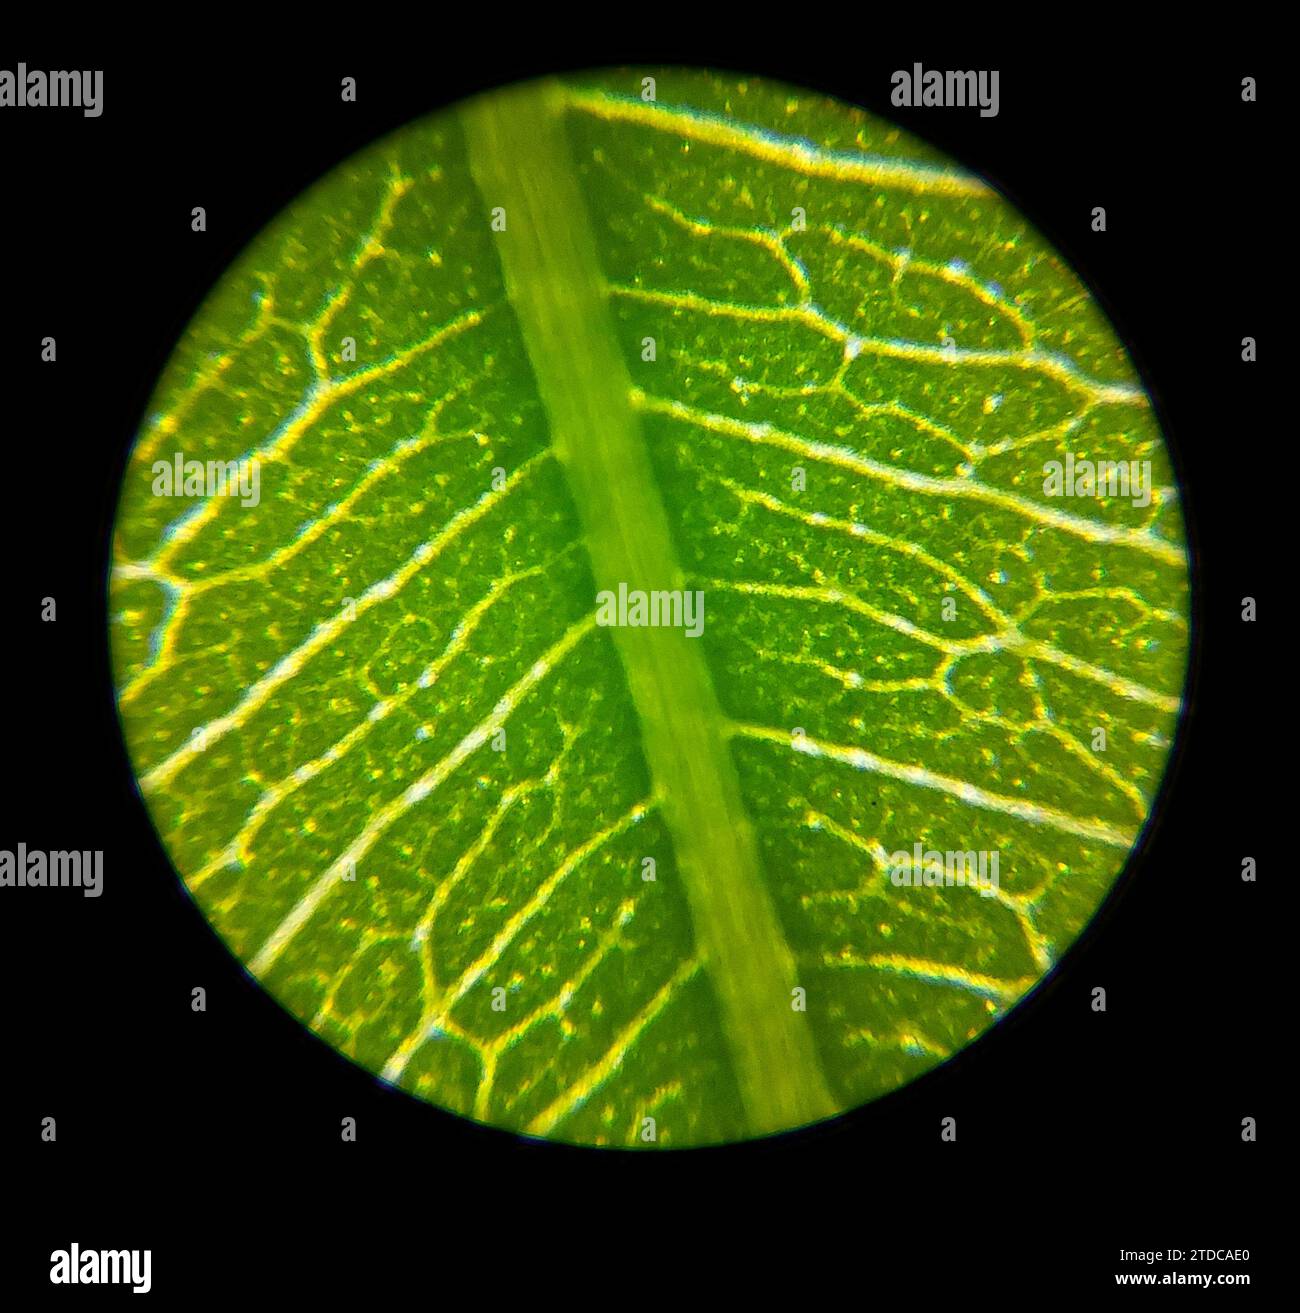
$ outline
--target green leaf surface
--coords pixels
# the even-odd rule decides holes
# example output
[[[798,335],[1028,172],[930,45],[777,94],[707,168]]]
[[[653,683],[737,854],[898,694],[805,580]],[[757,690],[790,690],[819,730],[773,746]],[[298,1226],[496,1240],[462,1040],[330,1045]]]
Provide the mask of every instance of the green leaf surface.
[[[339,167],[261,233],[203,305],[162,376],[124,477],[110,589],[119,713],[144,800],[178,871],[223,940],[282,1004],[348,1057],[433,1104],[515,1131],[591,1144],[680,1146],[734,1140],[807,1124],[895,1090],[971,1042],[1048,973],[1103,901],[1147,821],[1176,728],[1188,652],[1188,572],[1175,480],[1151,404],[1110,324],[1059,255],[989,186],[886,122],[788,87],[666,69],[650,102],[632,72],[526,84],[418,122]],[[598,624],[597,593],[620,588],[702,592],[704,631]],[[999,853],[998,888],[897,886],[889,860],[922,849]],[[1047,495],[1044,466],[1074,460],[1150,462],[1152,497]],[[260,497],[158,495],[156,464],[257,460]]]

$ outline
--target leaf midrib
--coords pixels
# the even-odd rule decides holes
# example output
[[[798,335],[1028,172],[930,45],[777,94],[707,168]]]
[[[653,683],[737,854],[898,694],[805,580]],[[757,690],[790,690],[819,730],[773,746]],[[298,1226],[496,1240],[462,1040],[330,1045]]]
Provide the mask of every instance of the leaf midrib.
[[[471,102],[460,111],[473,178],[488,211],[503,206],[507,228],[495,235],[504,278],[548,418],[554,446],[578,512],[598,589],[678,589],[685,586],[637,414],[631,404],[632,384],[619,346],[594,236],[564,134],[565,90],[556,82],[540,82]],[[812,1122],[835,1112],[804,1015],[791,1007],[796,968],[767,888],[758,847],[727,746],[727,728],[699,642],[676,629],[615,627],[611,631],[639,718],[644,753],[671,838],[703,962],[711,977],[751,1131],[759,1133]]]

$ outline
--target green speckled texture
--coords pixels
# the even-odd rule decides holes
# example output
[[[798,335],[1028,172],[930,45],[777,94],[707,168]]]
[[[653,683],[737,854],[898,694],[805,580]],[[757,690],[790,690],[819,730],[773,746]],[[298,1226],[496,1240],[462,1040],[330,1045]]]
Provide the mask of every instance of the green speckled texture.
[[[745,1139],[860,1105],[908,1083],[990,1027],[1056,964],[1107,895],[1148,819],[1176,730],[1188,653],[1188,570],[1175,480],[1154,412],[1119,339],[1083,285],[1027,222],[977,178],[884,121],[786,86],[666,68],[647,102],[639,69],[524,90],[515,109],[451,110],[414,124],[339,167],[262,233],[209,296],[161,377],[124,478],[110,582],[113,657],[123,729],[147,808],[177,869],[217,932],[277,1000],[350,1059],[438,1106],[520,1133],[646,1149]],[[595,625],[617,540],[650,542],[668,585],[704,591],[702,638]],[[888,855],[923,848],[999,852],[999,889],[895,886]],[[257,459],[261,499],[155,496],[155,461]],[[602,302],[567,342],[545,337],[519,288],[552,266],[576,269]],[[1149,462],[1151,498],[1046,495],[1044,465],[1080,460]],[[543,125],[530,256],[516,205],[496,231],[485,178],[525,191],[508,151]],[[647,473],[601,499],[580,475],[616,428]],[[560,387],[581,415],[582,355],[611,345],[621,365],[605,372],[587,424],[556,416]],[[650,685],[681,662],[680,707],[653,702]],[[695,761],[720,763],[685,807],[678,797]],[[678,757],[652,746],[664,718]],[[740,856],[705,835],[714,816]],[[730,942],[732,911],[754,942]],[[562,305],[567,282],[539,289]]]

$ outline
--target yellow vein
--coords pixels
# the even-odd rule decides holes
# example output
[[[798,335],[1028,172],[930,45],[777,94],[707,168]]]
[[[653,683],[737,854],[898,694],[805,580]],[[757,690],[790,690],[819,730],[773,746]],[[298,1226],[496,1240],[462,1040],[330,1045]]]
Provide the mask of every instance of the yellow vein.
[[[901,190],[917,194],[956,197],[993,196],[992,190],[977,177],[952,169],[936,167],[895,158],[821,149],[804,140],[785,136],[705,112],[613,95],[605,92],[569,89],[565,95],[568,105],[604,121],[629,123],[653,128],[693,141],[735,151],[810,176]]]
[[[341,309],[348,303],[355,288],[355,275],[360,274],[371,261],[384,253],[382,239],[392,226],[394,214],[399,203],[415,184],[414,180],[399,173],[393,165],[375,220],[370,229],[361,240],[350,260],[349,267],[353,277],[346,280],[329,296],[308,329],[309,349],[313,368],[318,378],[324,380],[329,378],[329,363],[322,344],[324,335]]]
[[[1049,644],[1025,636],[1013,627],[999,636],[997,646],[1064,669],[1074,675],[1100,684],[1126,698],[1152,706],[1170,714],[1179,712],[1182,704],[1178,696],[1161,693],[1126,677],[1067,653]]]
[[[1052,964],[1049,942],[1038,929],[1034,917],[1034,905],[1042,890],[1037,891],[1034,896],[1011,893],[1001,888],[976,889],[972,886],[965,886],[980,896],[996,902],[1015,917],[1039,971],[1047,971]],[[865,854],[882,874],[888,874],[892,867],[892,856],[876,838],[865,840],[823,813],[810,812],[805,818],[805,824],[814,829],[823,830],[847,845]],[[861,888],[849,891],[832,890],[804,897],[806,902],[854,901],[864,897],[881,898],[889,893],[889,885],[878,889]],[[896,904],[904,913],[915,910],[905,897]],[[911,855],[906,853],[908,870],[916,870]]]
[[[851,590],[830,584],[797,585],[718,579],[701,580],[708,589],[733,592],[743,595],[778,597],[790,600],[802,600],[846,608],[886,628],[953,657],[1007,651],[1063,669],[1076,676],[1095,682],[1120,696],[1152,706],[1171,714],[1179,712],[1182,701],[1176,696],[1165,694],[1020,633],[1012,623],[998,633],[978,635],[968,639],[947,639],[929,631],[903,617],[868,603]],[[820,570],[812,572],[819,580],[825,577]]]
[[[555,891],[570,874],[611,841],[641,821],[649,811],[652,802],[646,798],[631,807],[619,817],[567,854],[563,861],[541,882],[521,908],[513,914],[485,949],[439,997],[436,1009],[422,1020],[417,1030],[407,1037],[385,1064],[384,1077],[395,1081],[432,1028],[441,1028],[455,1006],[501,957],[522,930],[545,906]]]
[[[1182,546],[1159,538],[1150,532],[1102,523],[1050,508],[1028,498],[985,485],[968,478],[941,478],[883,464],[843,447],[806,439],[768,424],[742,421],[634,390],[632,401],[641,410],[666,416],[757,445],[774,446],[912,491],[976,500],[1006,509],[1042,524],[1093,542],[1122,545],[1172,564],[1183,564],[1186,558]]]
[[[649,1027],[665,1009],[681,986],[699,970],[699,963],[688,960],[680,966],[640,1013],[618,1034],[612,1046],[600,1060],[591,1066],[571,1085],[567,1091],[528,1124],[528,1133],[535,1135],[548,1135],[565,1118],[584,1102],[619,1069],[629,1052]]]
[[[997,650],[1001,644],[996,635],[984,635],[965,640],[950,640],[934,634],[898,615],[873,606],[849,590],[832,586],[798,585],[717,579],[705,579],[700,581],[706,590],[733,592],[745,596],[759,596],[818,602],[834,606],[842,606],[882,626],[950,656],[959,656]]]
[[[417,681],[373,705],[365,718],[324,751],[265,789],[239,830],[221,853],[190,878],[191,887],[196,888],[218,870],[248,859],[248,846],[273,811],[323,771],[341,760],[359,743],[363,741],[385,720],[423,690],[435,683],[453,660],[467,650],[469,641],[484,616],[507,590],[522,579],[542,573],[542,566],[535,566],[495,581],[487,593],[458,621],[443,652],[424,669]]]
[[[263,287],[251,294],[257,313],[254,322],[237,337],[226,351],[194,370],[189,385],[172,403],[170,409],[154,415],[134,454],[135,461],[148,463],[163,440],[172,437],[179,429],[182,421],[205,394],[219,383],[222,376],[239,357],[240,350],[256,342],[268,326],[275,322],[273,295]]]
[[[831,530],[900,554],[918,562],[950,582],[972,601],[983,614],[1000,628],[1009,627],[1011,618],[999,609],[986,592],[950,566],[918,545],[871,529],[862,523],[839,518],[817,511],[808,511],[790,504],[770,494],[750,488],[726,476],[714,475],[744,504],[758,505],[769,511],[798,521],[811,528]]]
[[[288,562],[326,534],[331,527],[346,520],[352,509],[378,483],[398,470],[402,462],[432,446],[476,436],[472,434],[440,434],[431,432],[401,443],[384,459],[373,462],[365,474],[345,497],[333,503],[314,519],[301,527],[290,541],[262,560],[191,580],[178,579],[126,561],[114,567],[114,575],[123,578],[151,578],[178,595],[174,605],[155,631],[160,635],[155,654],[119,691],[119,701],[125,703],[136,697],[161,674],[170,668],[177,638],[193,598],[218,586],[261,578]]]
[[[579,970],[567,979],[554,997],[536,1008],[517,1024],[496,1037],[488,1047],[483,1075],[475,1097],[475,1117],[480,1120],[487,1120],[499,1058],[542,1020],[555,1019],[564,1033],[571,1033],[573,1029],[565,1014],[574,997],[621,942],[623,931],[634,915],[635,901],[628,898],[620,904],[615,919],[602,935],[593,952],[587,956]]]
[[[780,234],[770,229],[722,225],[690,216],[673,204],[648,193],[644,198],[648,208],[669,218],[680,227],[693,235],[723,238],[757,246],[773,258],[783,269],[801,302],[808,300],[810,290],[808,278],[800,263],[791,256]]]
[[[894,272],[896,282],[905,273],[934,278],[967,291],[984,304],[1001,312],[1014,327],[1025,349],[1030,348],[1035,336],[1034,326],[1017,306],[977,279],[968,269],[949,263],[939,263],[916,257],[906,252],[891,251],[883,245],[855,232],[829,224],[816,230],[827,235],[832,244],[841,245],[868,255],[889,266]]]
[[[484,517],[525,479],[539,462],[550,456],[547,450],[530,457],[500,488],[493,488],[476,502],[456,513],[434,537],[420,544],[399,569],[367,589],[356,601],[354,608],[340,610],[337,614],[314,628],[309,637],[251,686],[234,709],[193,730],[187,742],[140,779],[141,788],[146,794],[167,784],[182,768],[232,730],[241,727],[274,692],[299,673],[308,660],[330,644],[354,622],[374,606],[395,596],[408,582],[466,530]]]
[[[1136,836],[1133,832],[1120,829],[1103,821],[1082,819],[1054,808],[990,792],[960,779],[934,772],[926,768],[888,760],[862,749],[819,742],[806,735],[799,735],[762,725],[737,723],[733,731],[742,736],[785,746],[802,755],[839,762],[855,769],[881,775],[923,788],[939,791],[971,806],[999,813],[1118,848],[1130,848]]]
[[[379,362],[339,379],[316,384],[309,388],[299,404],[261,446],[246,453],[244,458],[264,463],[275,462],[287,455],[330,406],[340,399],[351,395],[378,379],[388,376],[420,356],[435,349],[483,321],[487,311],[472,309],[463,312],[422,340],[400,349]],[[163,546],[151,562],[157,566],[164,566],[181,547],[193,540],[231,498],[215,496],[206,499],[167,526],[163,533]]]
[[[1082,373],[1067,357],[1039,350],[935,346],[906,340],[859,336],[825,314],[816,304],[808,302],[798,306],[771,306],[737,303],[678,290],[666,291],[625,284],[613,284],[610,289],[613,294],[633,300],[716,317],[768,323],[787,322],[798,323],[847,348],[852,347],[852,358],[867,354],[944,365],[998,366],[1041,373],[1085,396],[1092,403],[1148,405],[1145,391],[1130,385],[1100,382]]]
[[[893,954],[877,954],[866,957],[827,957],[826,966],[868,968],[892,972],[929,983],[957,987],[1004,1005],[1012,1002],[1035,983],[1034,976],[1010,980],[967,971],[946,963]]]
[[[442,759],[376,813],[345,851],[318,879],[281,922],[249,964],[254,974],[264,975],[348,870],[355,871],[356,864],[395,821],[431,794],[508,719],[518,705],[595,625],[594,617],[587,617],[576,623],[507,691],[492,710]]]

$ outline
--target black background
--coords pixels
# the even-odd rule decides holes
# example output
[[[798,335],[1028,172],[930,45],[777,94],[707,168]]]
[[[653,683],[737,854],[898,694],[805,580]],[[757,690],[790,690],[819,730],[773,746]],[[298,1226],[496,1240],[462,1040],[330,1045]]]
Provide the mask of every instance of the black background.
[[[49,1251],[64,1246],[152,1248],[155,1296],[169,1302],[200,1289],[239,1294],[268,1279],[271,1294],[414,1287],[433,1295],[469,1243],[506,1261],[541,1229],[567,1234],[566,1271],[604,1225],[623,1235],[601,1251],[667,1276],[699,1245],[729,1279],[772,1253],[718,1242],[744,1215],[779,1227],[813,1299],[821,1289],[818,1254],[848,1257],[868,1291],[949,1277],[973,1295],[1113,1291],[1119,1249],[1251,1247],[1252,1295],[1269,1285],[1268,1199],[1280,1130],[1269,1069],[1285,1030],[1269,1009],[1267,925],[1278,916],[1275,817],[1282,769],[1264,750],[1278,729],[1270,686],[1289,675],[1261,625],[1240,623],[1239,598],[1269,595],[1290,496],[1280,432],[1285,254],[1274,184],[1294,154],[1281,143],[1282,86],[1264,71],[1265,36],[1233,46],[1217,33],[1180,52],[1155,39],[1057,36],[1021,48],[846,31],[814,59],[802,40],[534,39],[497,54],[479,41],[403,32],[395,20],[392,51],[362,55],[345,35],[313,52],[223,56],[191,38],[175,56],[0,42],[0,68],[104,68],[104,112],[1,109],[5,513],[0,520],[8,725],[1,847],[103,848],[104,895],[0,890],[0,1147],[13,1215],[0,1225],[0,1291],[27,1283],[38,1298],[108,1298],[114,1291],[48,1285]],[[723,1150],[629,1154],[534,1145],[454,1118],[380,1085],[313,1037],[244,975],[179,885],[134,789],[115,719],[107,661],[105,571],[117,481],[156,378],[185,325],[233,258],[303,188],[373,139],[469,92],[527,75],[597,64],[679,61],[768,75],[837,95],[892,118],[995,182],[1068,258],[1106,306],[1154,395],[1183,478],[1198,588],[1191,698],[1157,824],[1106,908],[1052,979],[1004,1023],[946,1067],[881,1103],[810,1132]],[[927,67],[1000,69],[1001,113],[890,107],[890,73],[917,60]],[[1240,78],[1260,78],[1262,104],[1242,104]],[[1240,339],[1259,337],[1262,363],[1241,363]],[[939,1143],[939,1119],[957,1116],[959,1143]],[[1240,1119],[1259,1118],[1261,1143],[1241,1143]],[[1259,884],[1239,879],[1245,853],[1260,860]],[[342,76],[358,78],[359,103],[340,103]],[[341,1116],[358,1118],[358,1143],[340,1143]],[[208,232],[190,232],[191,206],[207,207]],[[43,336],[58,338],[58,363],[40,363]],[[58,1118],[58,1142],[40,1142],[43,1116]],[[1108,232],[1090,231],[1092,206],[1107,207]],[[45,595],[58,599],[58,623],[39,621]],[[207,988],[208,1012],[189,1011],[193,986]],[[1104,1016],[1088,1008],[1094,985],[1109,993]],[[813,1218],[849,1231],[842,1247]]]

